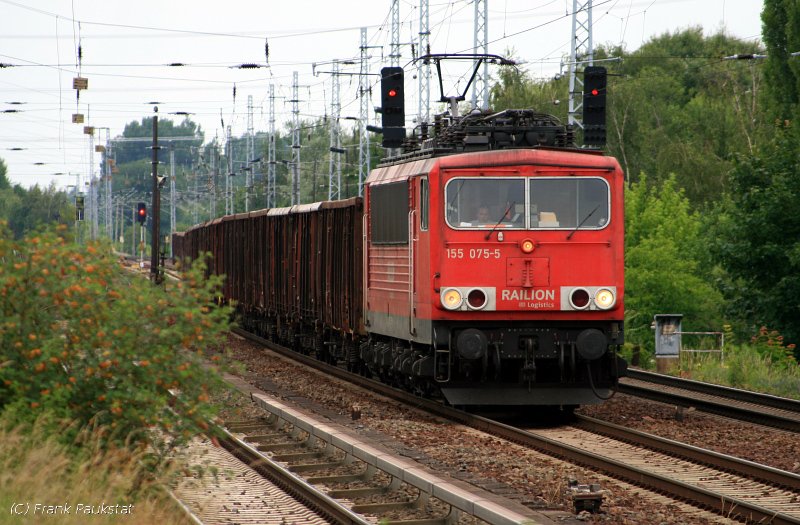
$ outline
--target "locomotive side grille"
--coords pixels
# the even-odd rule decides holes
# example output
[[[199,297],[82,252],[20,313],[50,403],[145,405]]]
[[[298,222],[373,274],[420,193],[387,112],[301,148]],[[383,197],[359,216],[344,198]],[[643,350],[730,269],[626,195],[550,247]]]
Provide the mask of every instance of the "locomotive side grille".
[[[408,198],[408,185],[407,181],[393,183],[374,185],[370,188],[370,216],[371,242],[376,245],[393,244],[408,244],[408,213],[409,209]]]
[[[408,247],[386,246],[387,247],[373,247],[369,252],[369,288],[374,290],[395,291],[407,293],[409,288]]]

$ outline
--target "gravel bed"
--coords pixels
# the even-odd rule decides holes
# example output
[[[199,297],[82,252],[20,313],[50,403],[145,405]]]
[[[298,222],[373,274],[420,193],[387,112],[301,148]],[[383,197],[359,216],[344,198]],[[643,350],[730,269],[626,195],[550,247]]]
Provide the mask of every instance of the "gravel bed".
[[[650,401],[619,393],[604,404],[582,407],[578,412],[582,414],[630,428],[767,465],[795,473],[800,474],[800,435],[794,433],[741,422],[690,410],[680,410],[675,406]]]
[[[652,525],[732,523],[725,519],[638,488],[472,429],[429,415],[301,367],[235,335],[230,335],[225,351],[231,359],[243,365],[239,375],[261,389],[289,401],[308,400],[353,430],[379,440],[387,446],[433,469],[518,500],[532,508],[540,510],[555,509],[569,512],[573,510],[567,484],[572,479],[585,483],[600,483],[606,494],[599,514],[580,513],[577,518],[587,523]],[[580,410],[588,415],[615,421],[603,414],[613,415],[619,423],[632,426],[620,417],[629,417],[650,424],[644,417],[662,421],[649,401],[629,400],[637,411],[628,414],[628,405],[621,406],[625,396],[618,395],[604,408],[591,407]],[[239,420],[255,417],[259,414],[246,398],[229,392],[218,402],[224,407],[221,417],[226,420]],[[679,429],[688,427],[701,418],[694,412],[678,426],[666,407],[662,427],[673,430],[669,438],[694,443],[691,433],[682,434]],[[741,424],[736,428],[711,440],[721,442],[739,439],[740,447],[764,438],[763,434],[752,441],[740,441],[746,436],[763,430]],[[694,431],[705,438],[720,426],[719,419],[715,418]],[[352,422],[350,415],[354,405],[361,409],[361,418]],[[657,433],[653,427],[633,427]],[[779,456],[773,448],[771,458]],[[795,451],[794,462],[800,456]]]

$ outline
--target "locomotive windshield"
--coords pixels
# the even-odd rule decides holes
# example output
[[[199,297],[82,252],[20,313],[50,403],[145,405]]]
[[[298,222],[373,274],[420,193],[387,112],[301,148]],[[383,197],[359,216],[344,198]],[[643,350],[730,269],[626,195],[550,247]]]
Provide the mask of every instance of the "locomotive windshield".
[[[458,229],[488,228],[533,229],[600,229],[605,227],[609,220],[609,186],[605,179],[590,177],[479,178],[452,178],[445,188],[446,208],[446,220],[449,226]]]
[[[450,226],[457,228],[491,228],[498,224],[508,227],[525,228],[525,178],[481,178],[459,178],[450,180],[446,187],[447,221]]]

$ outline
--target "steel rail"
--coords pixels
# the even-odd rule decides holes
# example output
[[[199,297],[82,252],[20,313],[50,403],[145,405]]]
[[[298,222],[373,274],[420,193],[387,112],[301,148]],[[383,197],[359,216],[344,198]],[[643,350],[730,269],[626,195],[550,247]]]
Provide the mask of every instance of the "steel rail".
[[[787,411],[800,414],[800,400],[791,399],[763,393],[749,391],[741,389],[662,374],[634,369],[628,369],[628,377],[640,380],[713,395]]]
[[[577,415],[577,427],[621,441],[643,447],[740,476],[776,486],[796,490],[800,487],[800,475],[714,451],[690,445],[617,425],[586,416]]]
[[[773,525],[800,525],[800,519],[777,511],[772,510],[742,499],[732,497],[643,469],[606,457],[596,454],[540,436],[532,436],[526,435],[524,444],[578,464],[603,472],[612,476],[655,491],[668,494],[681,500],[693,503],[707,509],[711,509],[723,516],[748,522],[769,523]],[[516,428],[511,431],[522,432]]]
[[[314,358],[300,354],[236,327],[233,332],[252,341],[256,342],[280,354],[323,372],[403,403],[449,419],[496,436],[599,471],[634,484],[713,510],[724,516],[750,522],[761,521],[775,525],[800,525],[800,520],[792,516],[765,508],[742,499],[734,498],[663,476],[570,446],[505,424],[449,407],[437,402],[420,398],[414,395],[322,362]]]
[[[628,378],[620,380],[619,391],[626,394],[685,407],[693,407],[702,411],[800,433],[800,401],[722,386],[636,370],[628,370]],[[683,390],[688,393],[671,392],[658,387],[665,387]],[[629,380],[638,381],[639,385]]]

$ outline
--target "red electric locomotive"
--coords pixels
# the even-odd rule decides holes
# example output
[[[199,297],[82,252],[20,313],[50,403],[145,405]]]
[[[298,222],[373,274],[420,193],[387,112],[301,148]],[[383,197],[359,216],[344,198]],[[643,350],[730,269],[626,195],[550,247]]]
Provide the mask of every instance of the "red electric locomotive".
[[[616,160],[593,151],[547,147],[513,147],[513,142],[532,140],[551,145],[566,140],[567,130],[545,116],[522,110],[461,121],[460,129],[468,128],[487,146],[443,156],[401,157],[372,171],[365,190],[365,324],[370,336],[360,352],[368,368],[377,376],[404,380],[427,389],[436,385],[450,403],[458,405],[575,405],[599,402],[625,371],[626,365],[613,350],[623,342],[623,247],[623,174]]]

